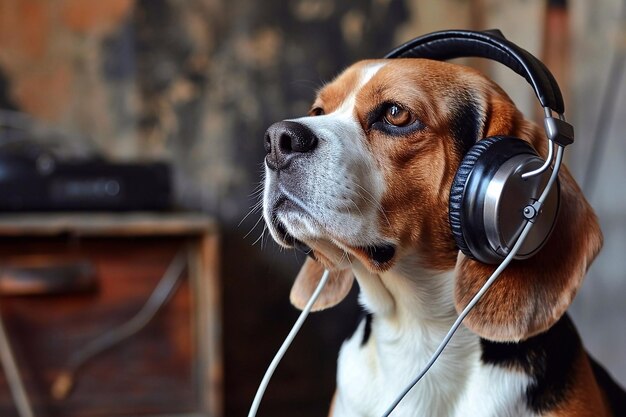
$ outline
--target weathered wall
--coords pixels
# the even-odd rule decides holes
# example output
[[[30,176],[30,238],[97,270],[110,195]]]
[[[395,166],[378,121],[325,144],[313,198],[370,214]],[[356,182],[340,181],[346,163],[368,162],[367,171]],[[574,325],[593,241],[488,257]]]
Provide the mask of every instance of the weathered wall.
[[[80,0],[3,0],[0,4],[0,69],[8,81],[8,96],[19,109],[69,130],[85,134],[107,155],[118,158],[172,158],[178,170],[178,201],[181,206],[209,210],[234,223],[249,201],[240,199],[242,190],[258,179],[258,167],[250,166],[262,160],[262,134],[269,121],[302,113],[316,88],[349,63],[360,57],[378,56],[392,45],[393,32],[387,27],[403,22],[405,13],[403,2],[395,0],[336,2],[331,0],[271,1],[258,2],[237,0],[226,2],[215,0],[172,1],[164,0],[118,0],[92,3]]]
[[[577,141],[570,151],[570,166],[597,214],[604,234],[604,248],[589,271],[584,285],[571,308],[572,314],[590,352],[601,360],[625,387],[626,383],[626,306],[624,299],[626,292],[626,186],[626,73],[626,0],[605,0],[600,2],[572,1],[573,11],[574,43],[571,68],[572,78],[571,100],[573,105],[570,114],[576,125]],[[603,108],[608,96],[610,106]],[[598,163],[591,163],[592,157]]]
[[[544,8],[542,0],[287,0],[105,0],[0,0],[0,106],[25,111],[65,131],[114,158],[168,158],[176,167],[177,202],[180,207],[207,211],[222,220],[224,236],[224,297],[227,412],[231,415],[244,415],[263,370],[296,315],[287,300],[290,281],[301,259],[257,238],[261,235],[260,213],[254,212],[237,226],[258,198],[254,193],[259,182],[263,155],[262,136],[266,127],[274,121],[304,113],[316,89],[356,59],[381,56],[395,44],[427,31],[458,27],[500,27],[513,40],[535,53],[541,53]],[[626,290],[623,278],[624,265],[626,193],[621,192],[618,203],[614,190],[623,190],[624,148],[616,127],[612,132],[612,167],[602,166],[603,189],[610,190],[594,197],[607,236],[607,247],[579,299],[574,312],[593,349],[626,382],[624,324],[619,322],[626,312],[609,309],[607,305],[620,305],[620,295]],[[359,314],[353,298],[338,308],[312,318],[276,375],[262,410],[267,415],[322,415],[331,394],[337,348]],[[603,71],[608,70],[609,50],[603,43],[619,23],[615,17],[620,0],[602,0],[592,7],[584,0],[573,1],[574,55],[570,106],[580,139],[572,149],[571,161],[580,179],[583,173],[602,85]],[[518,76],[484,63],[477,64],[493,75],[528,115],[533,113],[535,104],[531,91]],[[626,104],[622,101],[616,112],[623,117]]]

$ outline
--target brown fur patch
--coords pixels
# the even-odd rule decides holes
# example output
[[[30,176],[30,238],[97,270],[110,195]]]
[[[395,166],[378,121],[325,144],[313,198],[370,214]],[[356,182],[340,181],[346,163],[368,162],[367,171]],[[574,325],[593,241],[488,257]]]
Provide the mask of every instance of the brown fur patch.
[[[437,61],[400,59],[388,62],[357,95],[357,115],[362,124],[366,124],[366,113],[380,103],[391,102],[398,103],[415,114],[424,128],[405,136],[393,137],[373,129],[368,131],[368,144],[379,168],[383,173],[387,190],[381,202],[385,215],[379,221],[384,235],[396,241],[401,255],[419,256],[424,267],[433,270],[448,270],[453,268],[456,261],[457,250],[451,235],[447,216],[450,187],[461,158],[458,141],[453,137],[452,125],[458,103],[469,96],[482,94],[480,88],[470,89],[470,85],[482,82],[483,78],[469,68]],[[476,109],[480,115],[485,109]]]
[[[290,300],[293,305],[302,311],[311,297],[320,281],[325,269],[323,265],[309,258],[307,258],[295,280],[290,293]],[[330,276],[325,286],[311,311],[320,311],[334,306],[343,300],[349,292],[353,284],[354,278],[351,268],[343,270],[335,270],[330,272]]]
[[[348,96],[356,90],[361,76],[363,67],[367,65],[369,61],[362,61],[351,66],[342,73],[335,79],[331,83],[326,85],[320,90],[312,108],[320,107],[327,114],[333,112],[345,101]]]

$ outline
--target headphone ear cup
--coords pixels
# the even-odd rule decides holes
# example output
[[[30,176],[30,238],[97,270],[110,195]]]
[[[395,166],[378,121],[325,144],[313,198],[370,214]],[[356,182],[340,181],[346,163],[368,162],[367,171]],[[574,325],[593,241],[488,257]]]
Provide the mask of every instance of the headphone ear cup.
[[[523,180],[520,174],[542,166],[543,161],[528,143],[518,138],[502,136],[497,136],[482,139],[472,147],[462,160],[451,186],[449,204],[449,221],[456,244],[465,255],[484,263],[494,264],[501,262],[509,251],[524,223],[522,209],[537,199],[545,186],[550,173]],[[542,212],[516,258],[521,259],[531,256],[541,248],[551,233],[558,209],[558,186],[553,188],[543,207]]]

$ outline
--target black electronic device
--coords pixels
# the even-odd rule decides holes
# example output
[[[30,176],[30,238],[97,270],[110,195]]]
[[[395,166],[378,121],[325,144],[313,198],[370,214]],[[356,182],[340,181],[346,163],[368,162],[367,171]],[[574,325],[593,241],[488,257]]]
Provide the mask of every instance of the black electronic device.
[[[51,150],[29,141],[20,141],[13,144],[0,147],[0,211],[105,211],[162,210],[169,209],[171,205],[171,170],[169,164],[161,162],[141,163],[117,163],[93,156],[67,158],[60,156]]]

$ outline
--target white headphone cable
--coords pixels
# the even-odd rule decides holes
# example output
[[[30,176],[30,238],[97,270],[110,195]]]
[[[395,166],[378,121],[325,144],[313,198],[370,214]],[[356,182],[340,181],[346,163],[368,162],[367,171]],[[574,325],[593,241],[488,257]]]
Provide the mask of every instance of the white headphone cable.
[[[274,372],[282,358],[300,329],[329,278],[329,271],[325,270],[316,289],[306,305],[286,338],[267,369],[257,391],[249,412],[247,417],[255,417],[260,404],[266,389]]]
[[[429,361],[418,375],[408,385],[384,413],[381,417],[389,417],[390,415],[402,400],[410,391],[423,377],[437,360],[464,319],[470,312],[511,261],[520,249],[526,237],[530,231],[534,223],[527,220],[524,227],[512,249],[502,262],[459,315]],[[560,166],[562,161],[564,148],[558,145],[556,156],[556,160],[552,174],[541,195],[537,201],[537,205],[541,206],[547,197],[549,192],[556,180]]]

